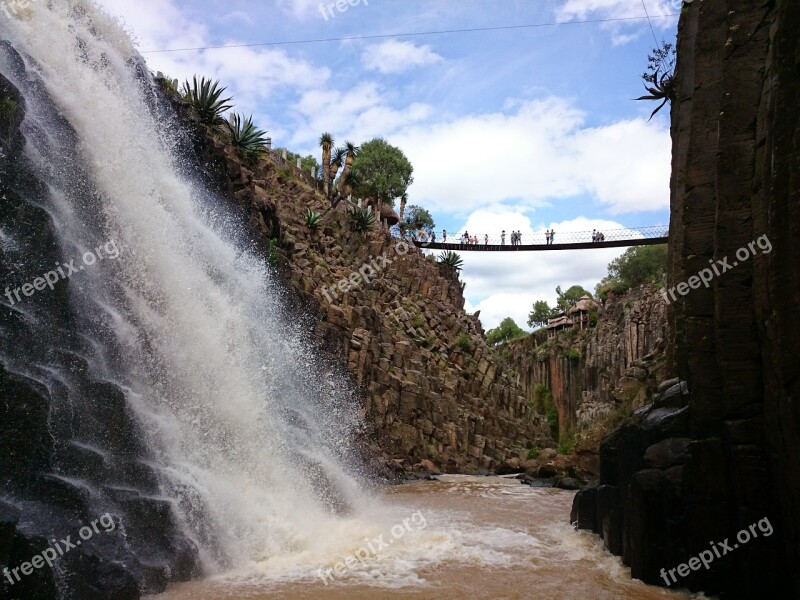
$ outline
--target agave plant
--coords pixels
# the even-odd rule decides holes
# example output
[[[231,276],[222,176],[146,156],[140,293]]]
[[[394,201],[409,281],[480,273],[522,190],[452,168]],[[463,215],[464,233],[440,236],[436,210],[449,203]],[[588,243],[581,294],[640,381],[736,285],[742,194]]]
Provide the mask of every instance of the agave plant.
[[[256,159],[264,152],[267,141],[266,132],[256,127],[252,120],[252,116],[245,118],[233,112],[228,123],[232,145],[244,156],[252,160]]]
[[[226,89],[225,87],[219,88],[219,80],[215,81],[202,77],[199,82],[194,75],[191,85],[187,79],[183,84],[182,95],[198,116],[201,122],[211,127],[216,127],[226,124],[222,116],[224,112],[232,108],[231,98],[220,98]]]
[[[311,209],[307,209],[304,213],[304,220],[309,229],[314,230],[318,229],[321,224],[321,215],[317,212]]]
[[[651,86],[645,85],[645,89],[650,93],[635,100],[662,100],[661,104],[651,113],[650,120],[672,99],[675,89],[675,81],[672,74],[666,73],[661,75],[657,69],[653,75]]]
[[[350,206],[347,211],[353,230],[360,233],[364,232],[370,229],[375,225],[377,218],[374,212],[367,208],[363,208],[356,206]]]
[[[441,252],[437,259],[438,263],[459,273],[463,267],[463,260],[459,254],[451,251]]]

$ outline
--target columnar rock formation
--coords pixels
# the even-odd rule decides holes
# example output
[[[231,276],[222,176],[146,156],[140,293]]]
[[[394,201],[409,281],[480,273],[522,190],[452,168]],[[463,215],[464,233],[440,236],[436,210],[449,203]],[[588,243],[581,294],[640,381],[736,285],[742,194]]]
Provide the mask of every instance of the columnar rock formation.
[[[289,288],[301,298],[299,305],[311,316],[308,327],[331,355],[342,357],[364,396],[364,419],[372,455],[382,455],[396,472],[409,472],[423,464],[450,472],[491,471],[511,458],[524,458],[528,447],[552,445],[544,417],[533,412],[514,374],[496,363],[494,352],[486,345],[478,319],[463,312],[464,298],[458,277],[429,258],[411,244],[398,240],[379,228],[361,234],[353,231],[343,206],[327,213],[327,201],[297,172],[273,158],[253,167],[244,165],[230,147],[201,135],[197,142],[208,169],[248,219],[264,251],[269,252],[270,238]],[[310,230],[302,217],[308,207],[326,215],[319,230]],[[349,278],[351,286],[341,286]]]
[[[545,385],[550,391],[559,416],[559,429],[563,431],[587,427],[603,416],[625,405],[631,409],[640,408],[665,376],[665,350],[667,338],[666,301],[654,285],[643,285],[624,294],[608,298],[598,312],[596,325],[582,330],[577,326],[548,340],[547,332],[543,331],[505,345],[501,351],[510,367],[519,374],[519,379],[529,399],[533,400],[537,384]]]
[[[700,0],[684,6],[680,26],[676,94],[672,108],[673,163],[670,286],[681,284],[714,262],[720,271],[709,288],[694,289],[669,307],[673,335],[669,347],[670,363],[686,387],[659,396],[652,407],[604,441],[601,451],[601,488],[580,494],[573,515],[580,525],[605,534],[606,543],[632,567],[632,576],[664,585],[659,569],[676,567],[709,548],[709,542],[728,540],[733,551],[714,559],[709,569],[692,570],[676,584],[736,598],[800,596],[800,579],[794,566],[800,558],[800,480],[796,458],[800,449],[797,354],[800,349],[800,260],[800,101],[800,4],[793,0],[754,3],[740,0]],[[744,543],[736,534],[767,518],[775,531]]]

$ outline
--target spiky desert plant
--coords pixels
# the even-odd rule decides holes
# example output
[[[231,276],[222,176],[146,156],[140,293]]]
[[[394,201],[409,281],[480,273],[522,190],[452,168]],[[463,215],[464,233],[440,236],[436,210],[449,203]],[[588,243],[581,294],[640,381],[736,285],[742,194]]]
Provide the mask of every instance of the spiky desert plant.
[[[305,223],[309,229],[314,230],[318,229],[321,224],[321,215],[317,212],[309,208],[305,211],[303,216]]]
[[[672,99],[675,89],[674,77],[670,74],[660,75],[658,69],[654,75],[655,81],[651,86],[645,85],[645,89],[650,93],[635,100],[662,100],[661,104],[650,114],[650,120]]]
[[[187,79],[183,85],[182,93],[183,99],[187,101],[199,118],[201,122],[210,127],[216,127],[226,124],[222,114],[233,107],[231,103],[232,98],[222,98],[221,96],[227,88],[219,86],[219,80],[215,81],[202,77],[198,83],[197,76],[193,76],[192,84]]]
[[[377,218],[374,212],[367,208],[363,208],[356,206],[350,206],[347,210],[351,225],[354,231],[362,233],[370,229],[375,225]]]
[[[334,140],[332,135],[326,132],[322,134],[319,142],[322,149],[322,168],[323,190],[326,197],[329,197],[330,193],[330,182],[331,160],[331,156]]]
[[[460,272],[463,267],[463,260],[459,254],[452,251],[446,251],[439,254],[437,261],[439,264],[458,272]]]
[[[676,90],[675,68],[676,64],[676,49],[674,44],[663,41],[659,47],[655,48],[648,56],[648,65],[647,70],[642,76],[645,89],[650,93],[635,100],[650,100],[661,101],[660,105],[651,113],[650,120],[674,97]]]
[[[267,132],[256,127],[252,120],[252,115],[246,118],[234,112],[230,117],[228,124],[232,145],[246,158],[252,161],[257,160],[265,151],[267,140]]]

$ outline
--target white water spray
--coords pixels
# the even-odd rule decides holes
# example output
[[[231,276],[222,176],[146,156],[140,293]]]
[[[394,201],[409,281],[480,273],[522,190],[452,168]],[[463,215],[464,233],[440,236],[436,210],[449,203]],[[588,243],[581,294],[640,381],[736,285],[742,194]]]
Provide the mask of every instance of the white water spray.
[[[118,24],[88,1],[72,0],[61,2],[32,2],[19,19],[0,18],[1,35],[33,60],[27,67],[38,71],[52,97],[77,134],[80,161],[100,199],[96,213],[58,198],[53,199],[62,246],[81,251],[105,240],[114,240],[120,247],[119,260],[70,280],[73,301],[84,320],[110,333],[120,356],[96,361],[93,367],[128,388],[128,403],[137,416],[163,478],[165,495],[176,500],[176,510],[189,536],[197,541],[209,570],[272,560],[313,548],[320,536],[341,526],[329,507],[334,500],[320,493],[320,489],[334,490],[337,501],[363,511],[363,493],[342,460],[355,419],[346,394],[311,389],[316,365],[283,316],[278,294],[263,260],[230,242],[231,223],[215,215],[215,199],[199,186],[180,175],[168,125],[153,115],[146,100],[147,88],[136,76],[130,62],[135,56],[129,37]],[[36,116],[36,100],[26,98],[28,114]]]

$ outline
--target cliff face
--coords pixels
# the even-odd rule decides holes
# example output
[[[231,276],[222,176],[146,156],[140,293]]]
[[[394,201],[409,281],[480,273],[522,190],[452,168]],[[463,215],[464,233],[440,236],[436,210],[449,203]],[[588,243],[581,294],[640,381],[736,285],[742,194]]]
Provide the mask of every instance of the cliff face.
[[[582,330],[578,327],[548,337],[546,330],[505,345],[500,351],[510,367],[519,374],[518,379],[530,401],[534,401],[537,385],[545,385],[549,390],[558,413],[559,431],[584,430],[613,411],[637,409],[643,405],[666,375],[665,350],[667,338],[666,302],[656,286],[644,285],[619,296],[608,298],[598,312],[596,325]]]
[[[297,306],[309,315],[308,330],[330,356],[341,357],[364,397],[365,437],[371,456],[379,456],[397,474],[422,471],[473,472],[492,470],[511,458],[524,459],[528,447],[553,445],[544,418],[532,410],[513,374],[496,363],[493,351],[486,345],[478,319],[463,312],[464,298],[456,275],[424,256],[415,246],[394,238],[378,226],[366,233],[354,233],[343,205],[327,213],[328,203],[301,172],[272,155],[255,166],[244,165],[229,146],[200,134],[195,142],[208,171],[234,201],[256,234],[256,243],[269,253],[270,239],[274,240],[272,253],[289,288],[298,298]],[[302,217],[307,208],[325,214],[321,228],[311,231]]]
[[[605,533],[607,543],[631,565],[633,577],[664,585],[659,569],[676,567],[709,548],[709,541],[732,539],[758,521],[771,524],[775,533],[756,528],[761,534],[720,557],[707,569],[692,570],[678,584],[736,598],[752,598],[763,594],[789,598],[800,596],[800,576],[791,567],[800,557],[800,481],[796,458],[800,449],[797,352],[800,348],[800,264],[797,252],[800,245],[800,27],[800,4],[792,0],[765,2],[706,0],[686,5],[681,18],[678,51],[678,91],[672,107],[673,164],[669,286],[678,286],[707,268],[713,271],[711,286],[691,289],[669,306],[672,336],[668,351],[671,365],[686,385],[688,394],[664,394],[645,412],[604,441],[601,456],[601,488],[583,493],[574,506],[581,525]]]

